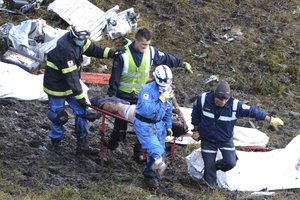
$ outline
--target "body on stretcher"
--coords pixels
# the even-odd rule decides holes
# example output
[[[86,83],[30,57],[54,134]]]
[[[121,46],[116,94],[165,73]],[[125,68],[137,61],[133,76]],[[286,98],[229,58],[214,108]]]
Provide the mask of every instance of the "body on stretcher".
[[[131,105],[124,103],[124,101],[116,98],[114,97],[110,97],[107,99],[99,99],[99,97],[95,97],[97,98],[91,98],[91,101],[92,105],[87,105],[97,111],[102,113],[101,136],[100,154],[101,162],[103,162],[104,156],[104,141],[105,127],[105,123],[106,115],[122,120],[129,123],[133,123],[133,121],[135,114],[135,109],[136,105]],[[181,111],[178,109],[174,109],[177,113],[173,114],[172,118],[173,124],[173,132],[174,133],[172,148],[170,160],[173,161],[174,157],[174,153],[176,145],[176,137],[182,136],[187,137],[191,137],[191,135],[190,134],[186,134],[188,130],[188,129],[182,114],[177,114]]]

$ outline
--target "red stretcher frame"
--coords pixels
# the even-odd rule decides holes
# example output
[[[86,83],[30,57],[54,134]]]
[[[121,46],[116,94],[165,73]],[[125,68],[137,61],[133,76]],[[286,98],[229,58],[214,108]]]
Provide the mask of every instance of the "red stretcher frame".
[[[102,113],[101,130],[101,138],[100,149],[100,153],[101,165],[105,164],[104,163],[104,141],[105,129],[105,125],[106,115],[111,116],[111,117],[119,119],[132,124],[133,123],[129,120],[118,115],[112,113],[105,110],[89,104],[87,104],[87,106],[97,111]],[[174,155],[176,146],[176,137],[174,137],[171,150],[170,160],[172,163],[174,159]],[[180,136],[184,136],[184,133],[183,135]]]

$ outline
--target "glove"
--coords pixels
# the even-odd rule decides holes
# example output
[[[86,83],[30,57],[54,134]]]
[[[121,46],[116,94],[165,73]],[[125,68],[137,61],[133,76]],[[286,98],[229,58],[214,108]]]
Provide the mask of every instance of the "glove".
[[[114,58],[114,59],[118,56],[125,52],[125,48],[123,47],[121,47],[119,48],[113,52],[113,54],[112,58]]]
[[[270,124],[271,126],[275,127],[276,130],[278,127],[279,126],[283,126],[284,124],[284,122],[279,118],[275,117],[271,117]]]
[[[193,74],[192,68],[190,64],[186,62],[183,62],[184,67],[189,73]]]
[[[97,119],[99,119],[102,115],[102,113],[100,112],[94,113],[92,112],[88,112],[84,114],[83,117],[84,118],[91,122],[93,122]]]
[[[169,136],[173,136],[173,132],[171,128],[168,128],[167,131]]]
[[[192,138],[196,141],[200,141],[200,135],[198,131],[196,130],[194,130],[192,136]]]
[[[88,107],[87,106],[87,103],[85,99],[86,98],[81,98],[83,99],[78,99],[77,101],[79,104],[80,105],[84,108]]]
[[[174,97],[174,91],[173,90],[169,91],[168,91],[164,89],[160,95],[159,98],[163,103],[169,99],[173,97]]]

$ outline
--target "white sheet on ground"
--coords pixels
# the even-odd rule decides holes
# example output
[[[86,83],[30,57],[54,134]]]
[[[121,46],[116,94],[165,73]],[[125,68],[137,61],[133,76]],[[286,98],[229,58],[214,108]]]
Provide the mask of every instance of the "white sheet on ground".
[[[43,74],[38,75],[34,75],[20,68],[19,66],[11,64],[0,62],[0,98],[14,98],[20,100],[47,100],[47,94],[43,90]],[[86,98],[88,100],[87,94],[88,88],[81,80],[81,84]]]
[[[279,149],[267,152],[251,152],[237,151],[237,155],[239,159],[236,166],[231,170],[227,172],[218,171],[217,174],[218,178],[218,182],[220,186],[231,190],[246,191],[259,191],[263,189],[272,190],[290,189],[295,188],[300,188],[300,170],[296,170],[296,166],[300,164],[300,135],[298,135],[283,149]],[[201,173],[204,166],[200,148],[199,148],[186,157],[189,175],[198,180],[202,178]],[[217,159],[221,159],[221,153],[218,151]]]

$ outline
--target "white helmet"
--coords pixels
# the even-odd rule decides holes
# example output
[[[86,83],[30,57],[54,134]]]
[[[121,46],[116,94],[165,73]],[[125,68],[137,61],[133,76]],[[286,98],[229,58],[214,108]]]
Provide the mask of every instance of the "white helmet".
[[[160,65],[156,67],[153,73],[153,75],[157,84],[162,87],[159,88],[165,88],[171,86],[173,75],[172,77],[172,72],[168,66],[164,65]]]
[[[84,40],[89,38],[91,33],[90,32],[88,29],[83,26],[79,25],[74,25],[73,23],[70,27],[70,33],[71,37],[81,39],[79,40]]]

